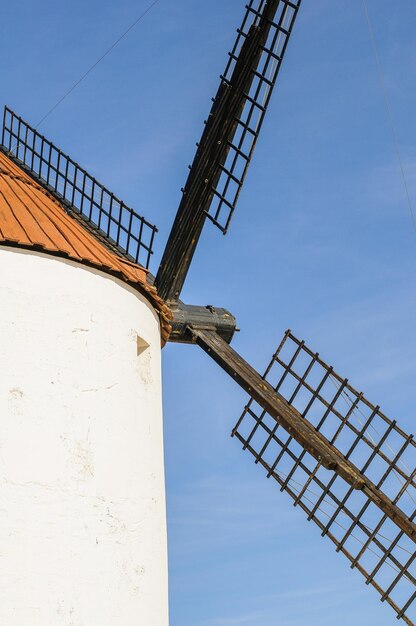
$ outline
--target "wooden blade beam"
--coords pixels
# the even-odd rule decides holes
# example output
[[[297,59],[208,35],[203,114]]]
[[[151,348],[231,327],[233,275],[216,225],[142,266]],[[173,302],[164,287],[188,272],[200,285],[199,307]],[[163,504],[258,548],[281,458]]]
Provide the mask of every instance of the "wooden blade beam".
[[[219,365],[308,452],[323,466],[327,469],[332,470],[356,490],[360,490],[412,540],[416,542],[416,524],[412,521],[350,461],[345,457],[294,408],[234,350],[213,331],[197,330],[190,327],[189,331],[199,346]]]
[[[9,108],[5,106],[0,145],[0,151],[4,153],[58,201],[72,217],[76,219],[108,248],[117,254],[148,269],[153,249],[154,238],[158,229],[117,197],[76,162]]]
[[[356,569],[379,594],[382,602],[386,602],[408,626],[415,626],[416,618],[416,559],[415,540],[406,535],[385,511],[392,508],[378,505],[374,489],[356,489],[347,483],[334,471],[329,471],[295,441],[291,435],[261,406],[251,398],[246,405],[231,433],[253,457],[256,465],[263,470],[306,516],[349,562],[351,568]],[[387,416],[361,392],[356,389],[315,351],[288,330],[273,355],[262,377],[300,413],[303,419],[324,436],[343,458],[358,467],[360,474],[370,479],[408,518],[409,522],[414,523],[416,519],[416,443],[412,435],[403,430],[398,423]]]
[[[256,77],[256,71],[271,29],[276,27],[273,20],[279,7],[289,8],[294,12],[289,31],[285,30],[285,45],[278,62],[280,64],[300,2],[296,4],[287,0],[270,0],[262,4],[258,11],[250,10],[255,17],[254,24],[244,36],[243,43],[230,78],[223,77],[203,134],[183,192],[183,196],[165,249],[155,282],[159,295],[165,300],[170,302],[178,300],[206,219],[208,210],[218,182],[224,169],[224,164],[231,148],[230,143],[233,137],[252,84]],[[268,86],[270,96],[273,83]],[[257,136],[259,128],[252,132]],[[251,155],[247,155],[247,165]],[[238,182],[240,190],[242,180]]]

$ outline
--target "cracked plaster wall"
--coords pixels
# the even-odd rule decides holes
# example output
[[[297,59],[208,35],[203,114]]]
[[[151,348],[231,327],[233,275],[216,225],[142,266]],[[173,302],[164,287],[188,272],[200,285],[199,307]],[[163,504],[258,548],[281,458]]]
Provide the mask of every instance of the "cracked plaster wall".
[[[157,315],[142,295],[111,276],[52,256],[0,247],[0,625],[14,626],[167,626],[167,562],[161,397],[160,337]]]

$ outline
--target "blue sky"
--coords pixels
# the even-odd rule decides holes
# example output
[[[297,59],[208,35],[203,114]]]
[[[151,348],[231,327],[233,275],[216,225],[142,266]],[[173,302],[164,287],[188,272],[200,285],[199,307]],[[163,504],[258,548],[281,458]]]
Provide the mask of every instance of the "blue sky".
[[[207,225],[182,297],[187,303],[226,306],[237,316],[241,330],[233,345],[262,371],[287,327],[295,332],[408,431],[415,432],[415,373],[416,369],[415,276],[416,233],[412,225],[376,73],[361,0],[304,0],[269,112],[228,237]],[[318,533],[262,473],[229,435],[247,396],[197,348],[169,345],[164,351],[165,442],[170,562],[171,626],[365,626],[397,623],[392,612]],[[104,182],[110,189],[158,225],[155,271],[205,119],[245,4],[243,0],[161,0],[151,12],[41,126],[42,132]],[[0,81],[1,100],[35,124],[150,3],[144,0],[24,1],[1,4],[0,15],[2,26]],[[411,195],[416,205],[416,88],[415,2],[406,0],[367,0],[377,41]]]

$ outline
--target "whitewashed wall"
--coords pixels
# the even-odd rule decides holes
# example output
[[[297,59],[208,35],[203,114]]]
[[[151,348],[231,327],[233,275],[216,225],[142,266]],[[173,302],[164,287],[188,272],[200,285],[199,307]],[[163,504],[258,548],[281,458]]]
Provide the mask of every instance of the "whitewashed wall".
[[[96,270],[54,257],[0,246],[0,626],[167,626],[167,559],[161,399],[161,356],[158,318],[147,300],[124,283]]]

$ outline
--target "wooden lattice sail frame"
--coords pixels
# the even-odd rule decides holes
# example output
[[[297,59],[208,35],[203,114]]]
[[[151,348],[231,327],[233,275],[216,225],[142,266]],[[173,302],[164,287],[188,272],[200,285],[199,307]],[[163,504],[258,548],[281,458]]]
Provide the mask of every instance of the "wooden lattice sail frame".
[[[382,601],[387,601],[407,624],[413,624],[415,619],[411,605],[416,596],[416,565],[415,536],[409,536],[397,524],[364,490],[356,489],[340,477],[337,472],[326,469],[304,449],[265,411],[254,400],[250,400],[233,431],[234,435],[278,484],[320,529],[323,536],[328,536],[336,547],[380,594]],[[396,422],[385,416],[378,407],[372,404],[301,341],[288,330],[263,376],[305,419],[350,461],[413,523],[416,515],[416,444],[412,436],[405,433]]]

